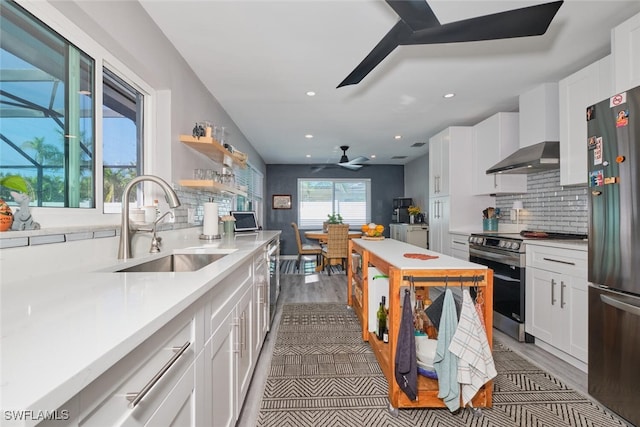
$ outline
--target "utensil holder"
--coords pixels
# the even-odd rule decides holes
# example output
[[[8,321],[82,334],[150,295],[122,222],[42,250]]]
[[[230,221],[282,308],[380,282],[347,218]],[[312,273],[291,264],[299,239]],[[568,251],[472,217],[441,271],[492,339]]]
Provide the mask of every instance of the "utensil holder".
[[[498,219],[496,218],[490,218],[488,219],[483,219],[483,231],[497,231],[498,229]]]

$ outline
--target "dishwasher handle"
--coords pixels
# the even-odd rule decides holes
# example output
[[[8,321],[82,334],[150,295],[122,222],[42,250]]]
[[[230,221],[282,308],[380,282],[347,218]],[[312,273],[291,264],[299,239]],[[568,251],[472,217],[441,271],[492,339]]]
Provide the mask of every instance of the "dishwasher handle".
[[[640,317],[640,307],[627,303],[606,295],[600,294],[601,301],[606,304],[618,309],[625,311],[633,315]]]

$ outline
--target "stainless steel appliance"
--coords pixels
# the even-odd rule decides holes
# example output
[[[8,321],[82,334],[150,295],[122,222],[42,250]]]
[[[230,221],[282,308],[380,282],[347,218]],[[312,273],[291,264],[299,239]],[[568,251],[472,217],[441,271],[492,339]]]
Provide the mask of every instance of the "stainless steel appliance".
[[[518,234],[490,232],[472,234],[469,238],[469,261],[489,267],[494,271],[494,280],[493,284],[494,292],[493,300],[494,310],[494,327],[521,342],[533,343],[536,338],[525,332],[526,258],[526,244],[523,243],[524,239],[561,239],[580,240],[585,239],[586,235],[553,232],[529,231],[525,230]]]
[[[498,329],[519,341],[534,342],[533,336],[525,333],[524,325],[525,317],[525,248],[522,237],[518,234],[499,234],[472,234],[469,238],[469,261],[489,267],[494,271],[493,282],[494,327]]]
[[[588,391],[592,396],[635,425],[640,425],[640,370],[637,365],[640,355],[640,221],[638,194],[640,190],[640,87],[636,87],[587,108],[589,204],[588,279],[591,284],[589,290],[589,353]]]
[[[408,208],[413,204],[412,198],[394,198],[393,201],[393,209],[392,222],[397,223],[410,223],[410,216],[408,212]]]
[[[279,254],[280,250],[279,245],[279,239],[274,242],[271,242],[267,247],[268,258],[269,262],[269,287],[270,325],[273,321],[276,310],[276,306],[280,291],[280,263]]]

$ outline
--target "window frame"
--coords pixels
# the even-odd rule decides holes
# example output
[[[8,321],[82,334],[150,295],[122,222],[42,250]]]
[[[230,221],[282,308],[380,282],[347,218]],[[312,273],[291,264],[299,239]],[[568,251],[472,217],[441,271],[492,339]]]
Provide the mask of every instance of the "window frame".
[[[79,226],[113,224],[116,217],[120,218],[120,213],[104,213],[104,176],[102,167],[103,161],[103,117],[102,113],[103,99],[103,69],[106,68],[128,84],[134,87],[144,95],[143,106],[143,162],[145,174],[153,174],[158,161],[153,154],[152,146],[155,133],[157,104],[156,91],[135,73],[89,36],[57,9],[46,2],[34,0],[14,0],[17,4],[36,17],[54,31],[91,57],[95,62],[94,84],[95,90],[94,102],[95,118],[95,154],[94,165],[95,187],[94,191],[95,203],[94,208],[37,207],[38,216],[47,218],[48,226],[56,226],[67,225],[70,221]],[[153,193],[148,185],[144,187],[145,198],[151,198]]]
[[[360,182],[364,183],[365,187],[366,198],[365,202],[366,206],[365,220],[362,224],[358,223],[349,223],[350,227],[355,228],[359,227],[364,224],[368,224],[371,220],[371,207],[372,203],[371,182],[371,178],[317,178],[313,179],[305,178],[298,178],[297,181],[296,193],[297,197],[297,222],[301,229],[309,229],[322,227],[322,223],[317,224],[313,223],[309,226],[302,225],[307,221],[303,221],[301,215],[302,211],[301,207],[303,202],[300,196],[302,182],[309,182],[328,181],[332,183],[332,210],[331,214],[335,214],[336,199],[335,196],[336,192],[335,187],[337,183],[344,182]]]

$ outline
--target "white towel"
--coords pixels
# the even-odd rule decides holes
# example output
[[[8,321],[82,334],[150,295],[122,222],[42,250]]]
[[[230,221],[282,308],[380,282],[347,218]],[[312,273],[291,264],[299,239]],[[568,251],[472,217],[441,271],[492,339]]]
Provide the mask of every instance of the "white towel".
[[[463,289],[463,302],[458,326],[449,347],[449,351],[458,357],[457,381],[461,384],[462,404],[466,406],[482,386],[497,375],[491,351],[483,325],[475,308],[468,290]]]

